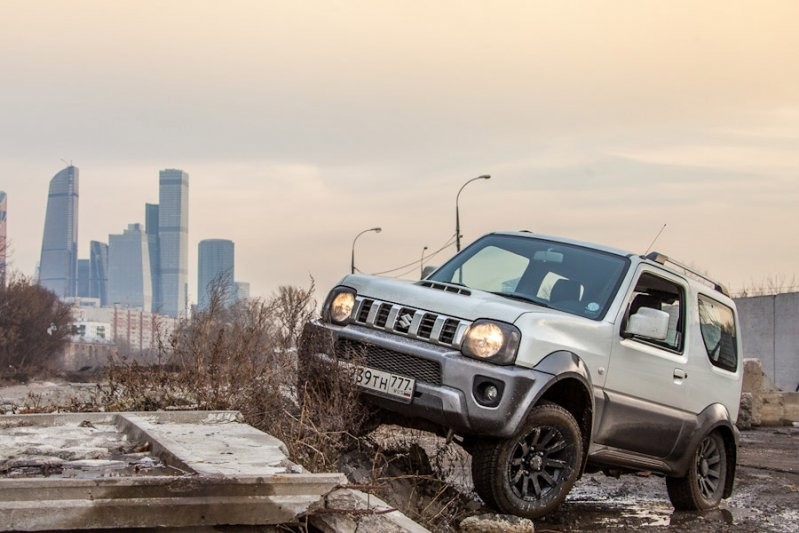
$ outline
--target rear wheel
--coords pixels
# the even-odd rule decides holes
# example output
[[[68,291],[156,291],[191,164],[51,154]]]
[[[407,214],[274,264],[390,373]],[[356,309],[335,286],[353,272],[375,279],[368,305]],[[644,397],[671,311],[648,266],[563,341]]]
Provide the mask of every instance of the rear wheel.
[[[676,510],[707,510],[717,507],[722,498],[725,486],[727,469],[727,454],[723,437],[717,432],[713,432],[701,440],[694,454],[688,473],[683,478],[667,477],[667,488],[670,499]]]
[[[566,497],[578,477],[583,454],[580,428],[572,415],[560,406],[549,404],[543,404],[533,408],[521,430],[513,438],[501,440],[480,440],[475,444],[472,457],[472,473],[476,491],[487,504],[501,512],[529,518],[541,517],[555,509]]]

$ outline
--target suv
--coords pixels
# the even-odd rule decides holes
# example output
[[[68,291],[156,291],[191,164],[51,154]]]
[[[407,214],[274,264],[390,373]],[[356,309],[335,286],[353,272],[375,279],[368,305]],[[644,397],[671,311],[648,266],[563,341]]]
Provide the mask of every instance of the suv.
[[[348,275],[328,294],[320,319],[307,323],[299,352],[301,364],[338,364],[350,368],[365,400],[391,416],[391,422],[434,430],[457,439],[472,456],[473,485],[483,501],[499,511],[535,519],[559,506],[583,472],[651,471],[665,476],[669,497],[676,510],[710,509],[732,493],[739,435],[735,426],[743,377],[735,305],[722,285],[656,252],[643,256],[611,248],[525,232],[498,232],[483,236],[421,281],[408,282],[363,275]]]

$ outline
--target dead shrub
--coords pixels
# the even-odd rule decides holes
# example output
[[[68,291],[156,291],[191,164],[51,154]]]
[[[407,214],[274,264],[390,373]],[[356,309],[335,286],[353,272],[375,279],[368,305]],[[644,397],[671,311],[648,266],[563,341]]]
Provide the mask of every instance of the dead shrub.
[[[122,357],[110,362],[106,381],[98,386],[95,403],[106,410],[156,410],[160,409],[239,410],[247,423],[280,439],[286,444],[291,459],[312,471],[329,470],[335,465],[342,450],[359,445],[353,430],[365,420],[367,411],[362,408],[347,367],[343,365],[305,369],[306,374],[326,376],[325,387],[298,387],[297,349],[303,325],[314,316],[313,280],[309,288],[281,287],[269,300],[253,299],[227,306],[224,283],[217,283],[212,289],[208,308],[180,322],[169,337],[158,336],[155,365],[144,365]]]

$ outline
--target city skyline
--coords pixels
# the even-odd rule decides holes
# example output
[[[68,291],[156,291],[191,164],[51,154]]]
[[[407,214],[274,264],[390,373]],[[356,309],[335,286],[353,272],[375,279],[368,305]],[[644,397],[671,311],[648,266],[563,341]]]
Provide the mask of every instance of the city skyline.
[[[356,264],[363,272],[382,272],[418,260],[425,245],[431,254],[453,238],[456,192],[467,179],[489,173],[493,179],[470,185],[459,198],[464,246],[487,231],[523,229],[605,244],[642,254],[666,223],[654,247],[719,279],[734,290],[776,282],[792,284],[799,271],[799,249],[794,246],[799,196],[799,69],[792,68],[799,42],[793,23],[799,16],[796,2],[633,2],[570,3],[445,1],[427,4],[344,1],[314,6],[285,2],[175,3],[82,1],[80,11],[63,2],[38,2],[39,10],[14,0],[5,3],[0,28],[0,66],[4,73],[0,131],[0,188],[8,194],[12,269],[34,274],[44,222],[46,182],[64,157],[81,168],[80,257],[88,256],[88,244],[141,219],[141,203],[159,203],[154,170],[180,167],[191,174],[187,285],[196,292],[197,242],[208,235],[235,240],[237,275],[250,282],[253,296],[268,296],[280,285],[308,286],[313,275],[319,300],[349,269],[352,240],[360,231],[380,225],[382,232],[357,241]],[[425,265],[441,264],[454,250],[450,247],[425,261]]]

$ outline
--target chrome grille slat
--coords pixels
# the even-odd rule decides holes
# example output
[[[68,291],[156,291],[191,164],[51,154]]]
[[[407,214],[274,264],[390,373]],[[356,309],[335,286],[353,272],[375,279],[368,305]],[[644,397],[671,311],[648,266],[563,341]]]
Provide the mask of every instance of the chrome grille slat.
[[[357,296],[356,300],[355,311],[352,315],[355,323],[371,328],[385,330],[395,334],[418,339],[435,344],[459,348],[463,335],[472,322],[419,309],[374,299]],[[406,315],[411,315],[411,322],[406,326],[408,319]]]
[[[401,307],[397,305],[391,305],[386,322],[385,327],[386,329],[393,330],[395,329],[397,318],[401,309]]]

